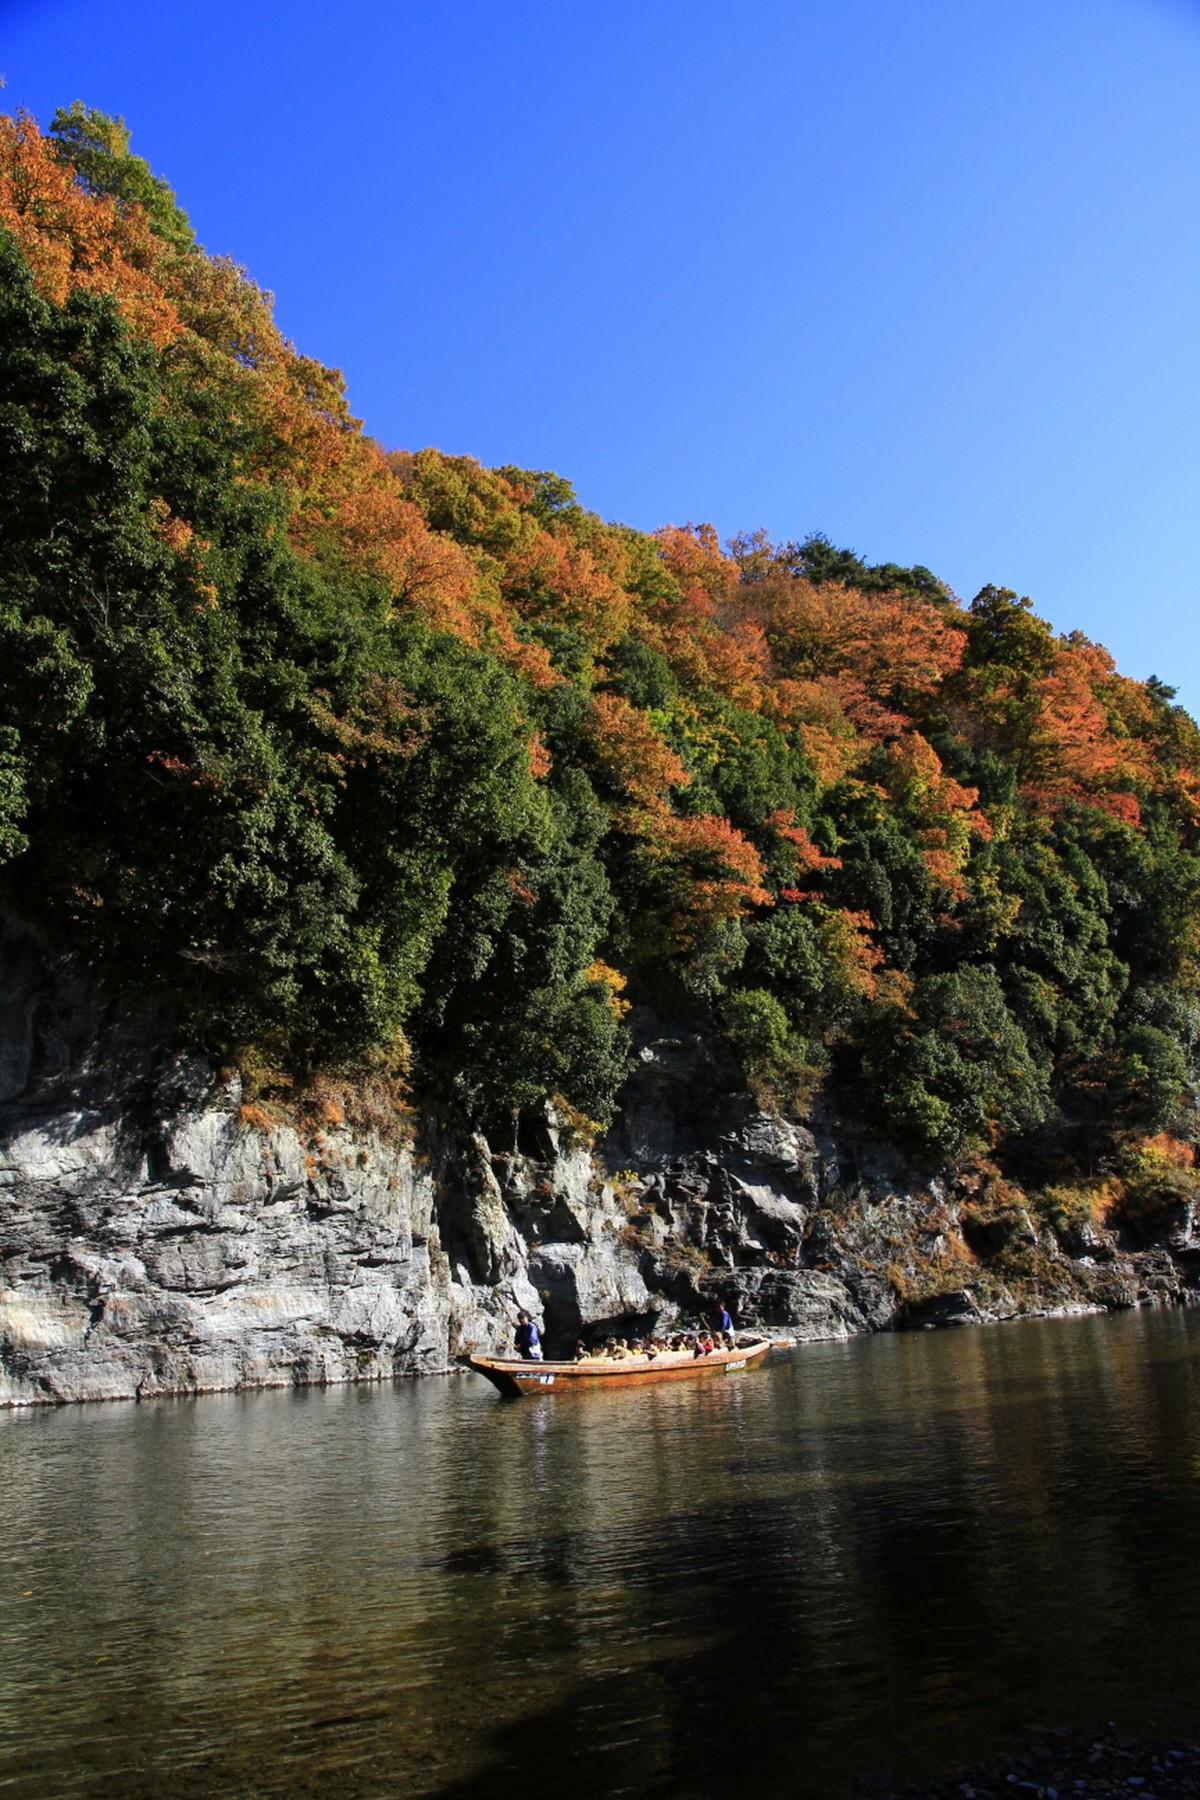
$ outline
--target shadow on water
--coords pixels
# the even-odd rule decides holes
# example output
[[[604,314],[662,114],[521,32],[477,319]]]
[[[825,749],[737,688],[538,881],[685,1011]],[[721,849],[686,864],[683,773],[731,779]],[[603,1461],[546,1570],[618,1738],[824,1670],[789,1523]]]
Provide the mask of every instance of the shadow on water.
[[[335,1796],[417,1795],[502,1800],[552,1776],[578,1800],[599,1796],[840,1795],[856,1772],[886,1766],[908,1775],[977,1758],[1034,1726],[1114,1718],[1142,1730],[1161,1712],[1200,1714],[1200,1314],[1169,1313],[813,1346],[737,1381],[502,1406],[475,1380],[62,1413],[0,1422],[0,1479],[11,1500],[0,1555],[0,1786],[13,1795]]]
[[[1142,1729],[1173,1709],[1195,1713],[1200,1680],[1198,1589],[1185,1549],[1200,1520],[1200,1483],[1163,1493],[1147,1486],[1146,1443],[1113,1438],[1097,1481],[1080,1483],[1078,1426],[1049,1481],[1037,1437],[1004,1443],[987,1482],[971,1474],[969,1416],[961,1413],[918,1483],[869,1473],[877,1457],[893,1464],[909,1434],[888,1420],[855,1472],[835,1457],[834,1476],[815,1502],[812,1488],[750,1504],[676,1515],[664,1523],[656,1551],[627,1575],[629,1585],[661,1599],[686,1588],[687,1648],[611,1670],[535,1715],[496,1723],[485,1767],[438,1790],[443,1800],[518,1795],[539,1763],[553,1765],[579,1796],[632,1793],[706,1797],[741,1791],[800,1796],[845,1792],[854,1773],[886,1762],[914,1775],[956,1765],[1039,1724],[1115,1715]],[[805,1464],[790,1456],[755,1463],[773,1475]]]

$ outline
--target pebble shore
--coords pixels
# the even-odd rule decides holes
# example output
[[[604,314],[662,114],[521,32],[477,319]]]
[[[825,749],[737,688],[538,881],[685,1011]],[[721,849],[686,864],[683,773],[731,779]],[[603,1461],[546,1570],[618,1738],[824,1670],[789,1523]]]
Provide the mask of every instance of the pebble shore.
[[[1033,1800],[1162,1800],[1200,1800],[1200,1743],[1191,1738],[1155,1741],[1127,1736],[1111,1724],[1091,1730],[1048,1730],[1030,1738],[1018,1752],[934,1780],[894,1783],[889,1772],[857,1778],[853,1793],[874,1800],[1014,1800],[1018,1795]]]

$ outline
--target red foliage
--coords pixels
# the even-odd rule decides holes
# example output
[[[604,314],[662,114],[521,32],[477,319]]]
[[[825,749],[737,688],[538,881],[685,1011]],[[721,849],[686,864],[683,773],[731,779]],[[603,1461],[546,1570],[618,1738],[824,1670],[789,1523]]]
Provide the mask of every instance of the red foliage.
[[[740,573],[737,563],[721,554],[716,532],[710,524],[683,528],[667,526],[654,533],[665,565],[678,587],[674,595],[657,600],[639,619],[638,632],[650,646],[660,651],[684,680],[709,686],[739,704],[753,708],[762,702],[762,683],[768,672],[767,642],[760,623],[746,614],[738,599]]]
[[[164,290],[161,274],[177,253],[156,236],[137,207],[123,212],[111,198],[86,194],[27,113],[0,118],[0,221],[13,235],[44,297],[62,305],[72,287],[112,294],[139,333],[161,348],[178,336],[182,327],[178,310]]]
[[[1095,806],[1135,827],[1141,822],[1141,807],[1134,789],[1158,787],[1161,775],[1147,742],[1129,728],[1144,715],[1145,691],[1135,698],[1139,685],[1119,676],[1109,652],[1077,633],[1055,640],[1050,668],[1035,683],[1027,705],[1027,722],[1019,754],[1023,798],[1030,804],[1051,814],[1069,803]]]
[[[535,780],[544,779],[551,771],[553,764],[551,756],[536,730],[529,741],[529,763],[531,776]]]
[[[774,812],[768,816],[765,822],[777,835],[791,846],[797,871],[810,872],[826,869],[837,869],[843,866],[840,858],[826,855],[812,841],[806,829],[796,824],[794,810],[788,809]]]
[[[910,705],[935,694],[945,678],[960,666],[967,634],[944,609],[914,596],[866,593],[836,584],[815,585],[803,579],[779,574],[746,586],[744,604],[760,623],[770,647],[777,676],[802,681],[835,682],[841,706],[854,723],[871,736],[885,735]]]
[[[632,600],[617,575],[599,563],[590,549],[540,531],[529,548],[522,547],[505,560],[501,582],[504,597],[523,618],[551,620],[576,626],[597,652],[601,652],[629,630]]]
[[[913,730],[887,748],[891,770],[887,785],[894,801],[915,827],[925,863],[934,883],[954,899],[964,898],[967,891],[963,872],[969,855],[971,838],[985,841],[993,835],[990,822],[978,807],[978,790],[961,785],[945,774],[935,750],[920,733]]]
[[[842,868],[842,859],[826,855],[812,841],[806,829],[796,824],[793,809],[786,809],[769,814],[765,822],[788,848],[791,856],[794,880],[814,876],[823,871]],[[820,890],[810,888],[805,892],[795,885],[786,885],[779,890],[779,898],[789,901],[820,897]]]
[[[616,693],[598,692],[593,698],[587,730],[599,771],[613,790],[632,804],[622,817],[628,829],[655,831],[670,811],[670,789],[686,787],[691,778],[683,764],[643,712]]]
[[[537,890],[532,887],[523,873],[515,867],[509,867],[504,872],[505,883],[515,899],[525,906],[533,906],[539,898]]]
[[[660,820],[658,834],[649,848],[652,857],[670,864],[673,876],[674,913],[671,925],[677,948],[689,948],[703,928],[723,919],[739,917],[755,907],[771,904],[771,895],[765,886],[762,862],[756,848],[721,815],[697,815],[686,817],[668,816]]]

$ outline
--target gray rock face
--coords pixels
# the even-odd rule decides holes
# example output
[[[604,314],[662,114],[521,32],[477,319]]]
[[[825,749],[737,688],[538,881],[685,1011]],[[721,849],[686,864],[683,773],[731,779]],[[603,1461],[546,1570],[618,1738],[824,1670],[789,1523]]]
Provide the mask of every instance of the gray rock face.
[[[134,1156],[123,1120],[92,1111],[34,1116],[0,1148],[0,1228],[2,1234],[0,1400],[91,1398],[368,1376],[445,1364],[449,1280],[431,1247],[432,1185],[406,1152],[330,1141],[317,1161],[289,1128],[262,1134],[239,1121],[236,1089],[217,1090],[212,1099],[178,1115],[158,1142]]]
[[[895,1317],[895,1302],[883,1280],[853,1284],[840,1275],[814,1270],[784,1271],[770,1268],[741,1270],[720,1284],[743,1325],[782,1329],[799,1342],[848,1337],[888,1327]]]
[[[543,1319],[550,1351],[567,1352],[575,1339],[695,1322],[723,1298],[739,1320],[808,1341],[919,1323],[973,1322],[1022,1310],[1010,1296],[981,1298],[954,1275],[955,1210],[937,1184],[916,1192],[881,1150],[853,1157],[827,1133],[756,1111],[712,1041],[646,1016],[638,1021],[638,1063],[613,1130],[594,1152],[569,1145],[553,1114],[529,1123],[530,1143],[504,1150],[430,1118],[406,1144],[337,1124],[305,1133],[244,1106],[237,1079],[222,1079],[200,1058],[172,1052],[161,1020],[110,1016],[68,970],[49,968],[27,944],[0,944],[0,1404],[14,1405],[378,1378],[447,1369],[463,1351],[509,1348],[518,1307]],[[1123,1256],[1107,1238],[1083,1245],[1075,1269],[1094,1284],[1090,1304],[1116,1306],[1187,1297],[1200,1282],[1192,1213],[1171,1220],[1172,1242]],[[1037,1235],[1024,1214],[1015,1236]]]

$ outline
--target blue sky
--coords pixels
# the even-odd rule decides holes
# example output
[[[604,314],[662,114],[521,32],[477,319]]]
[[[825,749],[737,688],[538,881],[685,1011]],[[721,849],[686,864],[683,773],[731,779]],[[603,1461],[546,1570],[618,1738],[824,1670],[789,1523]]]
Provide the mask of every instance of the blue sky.
[[[1200,320],[1200,0],[542,0],[354,0],[338,9],[304,0],[0,0],[0,60],[9,102],[42,119],[77,97],[128,119],[135,148],[172,182],[209,250],[230,254],[277,296],[277,316],[301,349],[344,370],[353,406],[380,440],[559,470],[593,509],[642,527],[709,518],[724,535],[762,525],[784,539],[819,530],[871,560],[927,563],[967,599],[988,580],[1026,592],[1058,629],[1079,628],[1108,645],[1127,674],[1159,674],[1200,715]]]

